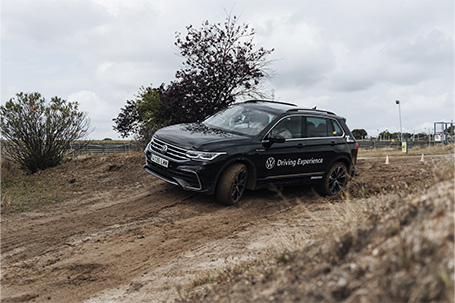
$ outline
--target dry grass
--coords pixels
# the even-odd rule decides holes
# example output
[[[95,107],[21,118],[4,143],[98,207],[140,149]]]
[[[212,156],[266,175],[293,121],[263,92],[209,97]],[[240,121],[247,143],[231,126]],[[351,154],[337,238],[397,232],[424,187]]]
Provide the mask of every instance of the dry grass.
[[[229,265],[220,270],[207,272],[199,275],[185,295],[180,298],[180,302],[269,301],[296,301],[397,302],[418,302],[423,301],[454,302],[454,163],[453,158],[440,158],[433,160],[432,182],[414,192],[400,189],[373,197],[352,198],[348,195],[341,201],[325,200],[326,210],[325,217],[321,217],[309,206],[302,202],[297,206],[302,210],[301,217],[318,232],[310,234],[301,233],[291,241],[284,236],[281,243],[261,254],[260,259]],[[453,154],[453,146],[441,146],[435,148],[416,150],[412,154]],[[381,156],[391,151],[368,152],[368,156]],[[292,204],[281,194],[284,204]]]
[[[17,164],[14,163],[8,159],[2,158],[1,161],[1,209],[2,213],[21,212],[35,209],[53,202],[59,201],[65,198],[56,182],[51,178],[45,174],[38,173],[33,175],[28,174],[18,168]]]
[[[82,155],[72,158],[67,158],[61,165],[41,171],[31,175],[24,172],[18,168],[17,164],[3,157],[1,159],[1,201],[2,213],[17,212],[32,210],[48,205],[57,204],[65,201],[68,197],[73,196],[75,191],[79,193],[82,189],[89,193],[97,190],[104,182],[113,184],[118,183],[125,184],[123,179],[132,180],[138,177],[137,170],[141,170],[143,159],[143,153],[130,151],[121,154],[101,155]],[[121,168],[125,171],[122,175],[118,171]],[[135,175],[127,175],[130,173]],[[106,185],[109,189],[110,185]]]

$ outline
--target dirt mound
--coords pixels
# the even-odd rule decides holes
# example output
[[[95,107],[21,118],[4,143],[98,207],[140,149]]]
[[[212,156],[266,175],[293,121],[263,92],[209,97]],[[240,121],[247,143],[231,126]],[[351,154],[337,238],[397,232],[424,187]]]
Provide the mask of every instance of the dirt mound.
[[[2,302],[106,302],[170,302],[195,288],[200,294],[192,294],[187,298],[211,301],[238,296],[245,301],[254,300],[246,294],[255,285],[258,300],[286,299],[284,293],[302,294],[313,301],[320,297],[324,300],[363,298],[362,291],[368,290],[374,299],[384,294],[390,298],[454,298],[443,286],[448,281],[453,283],[453,263],[441,263],[442,267],[436,267],[437,260],[446,260],[447,252],[453,243],[453,217],[453,206],[434,202],[448,198],[453,201],[453,186],[442,183],[431,189],[424,200],[422,193],[440,179],[434,168],[441,163],[453,170],[451,157],[429,156],[421,163],[418,157],[392,157],[388,166],[382,158],[359,159],[358,173],[353,179],[346,197],[327,199],[317,196],[310,187],[287,188],[280,194],[264,190],[247,192],[239,206],[227,207],[218,204],[213,197],[187,192],[154,178],[143,171],[143,153],[80,158],[31,176],[13,174],[5,184],[2,176],[1,266]],[[23,212],[18,213],[13,200],[4,207],[4,196],[38,201]],[[413,279],[421,292],[400,294],[401,289]],[[256,273],[251,264],[266,264],[259,276],[249,276],[245,267]],[[309,286],[317,288],[303,293],[292,290]],[[393,291],[385,287],[396,282],[403,287]],[[211,294],[207,286],[220,289],[219,296]],[[221,270],[227,273],[228,280],[213,274]],[[396,280],[377,280],[376,273]],[[269,256],[280,247],[279,258]],[[450,190],[452,196],[443,196]],[[276,262],[280,267],[271,267]]]
[[[227,275],[218,278],[224,282],[198,289],[180,302],[370,302],[453,302],[454,264],[454,185],[453,181],[437,183],[424,194],[420,194],[401,199],[397,196],[378,199],[369,199],[368,203],[374,203],[373,207],[362,214],[362,219],[356,222],[357,226],[348,230],[317,241],[296,251],[286,251],[276,258],[247,270],[239,276]]]

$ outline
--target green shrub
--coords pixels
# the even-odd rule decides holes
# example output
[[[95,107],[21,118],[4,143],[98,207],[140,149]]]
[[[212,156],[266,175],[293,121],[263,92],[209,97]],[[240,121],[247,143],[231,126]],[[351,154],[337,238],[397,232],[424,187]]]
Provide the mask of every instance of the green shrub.
[[[78,110],[78,103],[64,100],[58,97],[54,97],[48,102],[38,93],[23,93],[21,92],[0,107],[0,127],[2,134],[4,152],[17,162],[21,168],[31,173],[58,165],[63,160],[65,153],[70,148],[70,143],[86,136],[89,130],[90,124],[87,114]]]

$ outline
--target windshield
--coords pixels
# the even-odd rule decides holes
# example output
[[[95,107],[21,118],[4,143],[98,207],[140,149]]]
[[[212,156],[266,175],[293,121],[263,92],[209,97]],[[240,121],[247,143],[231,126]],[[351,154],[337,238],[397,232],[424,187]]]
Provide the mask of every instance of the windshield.
[[[260,133],[276,116],[272,114],[259,110],[241,105],[236,105],[221,111],[205,120],[203,124],[210,127],[223,130],[229,132],[239,133],[243,135],[247,135],[254,136]]]

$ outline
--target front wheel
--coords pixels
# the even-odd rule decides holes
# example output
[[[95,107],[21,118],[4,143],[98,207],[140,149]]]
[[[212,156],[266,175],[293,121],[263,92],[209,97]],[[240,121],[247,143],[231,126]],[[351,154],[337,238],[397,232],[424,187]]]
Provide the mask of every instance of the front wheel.
[[[324,195],[332,196],[337,194],[341,192],[345,187],[347,183],[349,178],[347,168],[345,164],[340,162],[337,162],[331,167],[325,176],[322,183],[319,187],[320,192]]]
[[[223,173],[217,185],[216,192],[216,197],[219,202],[228,205],[232,205],[237,203],[241,198],[246,188],[247,183],[247,179],[248,173],[247,168],[244,164],[238,163],[228,167]]]

